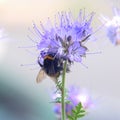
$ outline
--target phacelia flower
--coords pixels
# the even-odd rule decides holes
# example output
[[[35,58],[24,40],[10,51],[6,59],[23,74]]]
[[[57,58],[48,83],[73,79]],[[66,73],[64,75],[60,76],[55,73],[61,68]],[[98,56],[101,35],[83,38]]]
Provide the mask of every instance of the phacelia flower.
[[[115,8],[114,11],[114,17],[113,15],[112,19],[106,18],[108,17],[103,17],[104,22],[105,20],[105,25],[107,33],[107,35],[111,42],[115,45],[116,45],[120,44],[120,9]]]
[[[87,109],[93,106],[93,102],[91,97],[89,95],[85,90],[82,90],[78,88],[74,87],[70,87],[68,91],[68,93],[67,100],[71,102],[68,104],[66,102],[66,115],[71,115],[72,113],[72,109],[74,109],[76,105],[80,103],[80,101],[84,109]],[[54,110],[55,114],[56,112],[57,117],[60,117],[61,113],[61,103],[55,103]],[[55,94],[53,97],[53,99],[59,98],[60,96],[60,94]]]
[[[81,12],[83,11],[81,10],[78,16],[79,17],[75,19],[72,15],[71,11],[67,13],[65,12],[58,13],[55,17],[55,23],[53,26],[49,19],[48,18],[47,26],[51,26],[49,27],[44,27],[42,23],[41,24],[41,29],[39,29],[34,23],[34,28],[35,32],[38,36],[40,41],[39,42],[37,45],[37,49],[39,50],[38,63],[41,65],[43,65],[45,56],[53,54],[55,59],[56,56],[58,59],[67,60],[71,63],[72,62],[80,62],[82,61],[82,57],[86,55],[87,47],[83,45],[84,42],[89,39],[93,31],[92,30],[91,24],[93,16],[93,13],[89,14],[90,15],[85,16],[85,13]]]

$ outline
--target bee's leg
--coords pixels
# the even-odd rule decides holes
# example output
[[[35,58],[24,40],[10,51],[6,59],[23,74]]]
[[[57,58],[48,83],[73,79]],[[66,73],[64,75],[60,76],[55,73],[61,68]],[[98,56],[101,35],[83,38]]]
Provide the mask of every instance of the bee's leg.
[[[40,66],[40,67],[44,67],[43,66],[40,62],[39,60],[38,63]]]

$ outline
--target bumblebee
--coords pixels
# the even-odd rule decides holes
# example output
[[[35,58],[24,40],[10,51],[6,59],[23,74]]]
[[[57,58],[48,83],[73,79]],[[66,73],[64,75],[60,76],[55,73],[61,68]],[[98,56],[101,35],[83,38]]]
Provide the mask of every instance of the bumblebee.
[[[37,83],[41,82],[46,76],[46,75],[50,77],[56,82],[57,82],[57,79],[61,73],[61,72],[63,69],[63,60],[55,56],[55,54],[46,54],[48,55],[44,56],[44,60],[42,65],[38,60],[38,64],[40,65],[41,69],[38,74],[36,80]]]

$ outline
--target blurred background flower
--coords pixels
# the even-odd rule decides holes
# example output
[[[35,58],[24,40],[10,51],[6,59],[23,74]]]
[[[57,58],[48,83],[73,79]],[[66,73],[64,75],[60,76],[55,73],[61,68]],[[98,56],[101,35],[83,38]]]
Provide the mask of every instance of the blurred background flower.
[[[116,8],[114,8],[114,14],[112,18],[111,19],[105,16],[102,17],[105,22],[106,32],[108,33],[106,33],[110,41],[115,45],[116,45],[120,44],[120,9]]]
[[[67,101],[70,101],[69,105],[67,102],[66,105],[66,115],[71,115],[72,113],[72,111],[75,107],[76,106],[80,103],[82,103],[83,108],[87,111],[89,109],[93,107],[94,105],[93,101],[91,97],[88,93],[86,89],[81,89],[77,87],[73,86],[72,86],[68,88],[67,96],[66,100],[67,98]],[[54,111],[56,115],[57,118],[61,120],[61,103],[55,103],[54,107]],[[60,97],[60,94],[58,93],[54,93],[53,96],[53,101],[59,97]]]

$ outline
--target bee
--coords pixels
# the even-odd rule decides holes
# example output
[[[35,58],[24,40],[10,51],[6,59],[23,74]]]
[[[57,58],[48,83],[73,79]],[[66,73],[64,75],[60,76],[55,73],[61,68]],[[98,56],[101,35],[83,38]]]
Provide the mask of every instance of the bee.
[[[44,56],[44,60],[42,65],[38,60],[38,64],[40,65],[41,69],[38,74],[36,78],[36,82],[38,83],[42,81],[46,76],[46,75],[50,77],[50,78],[54,80],[54,82],[57,82],[57,78],[58,78],[60,74],[63,69],[63,60],[55,56],[55,54],[48,54]]]

